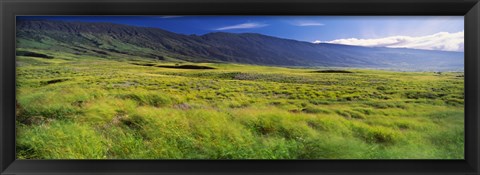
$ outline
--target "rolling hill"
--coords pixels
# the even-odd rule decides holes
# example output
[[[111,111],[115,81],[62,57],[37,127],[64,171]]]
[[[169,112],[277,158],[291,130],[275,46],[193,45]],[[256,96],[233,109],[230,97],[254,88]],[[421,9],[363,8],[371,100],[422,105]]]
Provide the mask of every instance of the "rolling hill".
[[[203,35],[184,35],[156,28],[139,27],[108,23],[69,22],[40,20],[18,20],[17,25],[17,47],[27,49],[43,49],[80,54],[92,55],[110,58],[121,58],[133,56],[170,61],[209,62],[225,62],[261,65],[288,66],[377,68],[393,69],[438,71],[449,70],[463,70],[463,52],[454,52],[374,47],[365,47],[323,43],[319,44],[279,38],[253,33],[243,33],[239,34],[220,32],[210,33]]]

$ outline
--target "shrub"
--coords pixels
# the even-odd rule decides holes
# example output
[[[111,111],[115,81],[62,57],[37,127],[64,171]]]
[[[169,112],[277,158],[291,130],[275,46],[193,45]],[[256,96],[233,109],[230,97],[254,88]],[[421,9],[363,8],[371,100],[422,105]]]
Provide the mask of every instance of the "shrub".
[[[464,100],[462,99],[448,98],[450,99],[446,99],[445,102],[447,104],[455,106],[459,106],[464,105]]]
[[[143,93],[141,92],[139,93],[124,94],[118,95],[118,96],[123,99],[131,99],[135,101],[139,104],[142,105],[148,105],[152,106],[159,107],[170,105],[174,103],[176,101],[172,98],[164,94],[152,93]]]
[[[334,103],[330,101],[320,100],[315,99],[313,100],[309,100],[310,103],[316,105],[328,105]]]
[[[349,110],[336,110],[335,112],[340,115],[347,118],[361,119],[365,119],[366,117],[361,113]]]
[[[423,98],[430,99],[435,99],[439,97],[440,97],[440,95],[435,93],[429,92],[415,91],[411,91],[409,92],[405,92],[405,96],[410,99],[419,99]]]
[[[383,101],[380,101],[376,102],[368,102],[364,103],[375,108],[381,109],[396,108],[407,109],[408,107],[402,102],[393,102]]]
[[[306,113],[320,114],[320,113],[325,114],[329,114],[332,112],[326,109],[322,109],[318,107],[312,106],[307,106],[301,110]]]
[[[352,110],[359,112],[364,113],[362,114],[370,115],[375,113],[374,110],[373,110],[370,108],[355,108]]]
[[[48,105],[42,105],[44,106],[36,105],[31,105],[26,107],[22,107],[18,113],[17,118],[18,121],[25,124],[37,124],[43,122],[48,119],[68,119],[74,115],[76,115],[82,113],[82,111],[78,109],[68,105],[60,104],[52,104]]]
[[[389,128],[380,126],[374,127],[369,126],[364,124],[352,124],[353,130],[356,132],[357,136],[358,136],[364,139],[368,142],[372,143],[389,144],[393,144],[398,141],[400,137],[399,133]]]

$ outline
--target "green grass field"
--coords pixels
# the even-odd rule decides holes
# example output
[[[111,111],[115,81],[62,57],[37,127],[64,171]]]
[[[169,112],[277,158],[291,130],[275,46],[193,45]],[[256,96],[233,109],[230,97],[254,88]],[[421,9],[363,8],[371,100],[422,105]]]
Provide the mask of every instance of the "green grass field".
[[[17,156],[21,159],[464,159],[464,82],[463,73],[445,72],[401,72],[359,69],[348,69],[344,72],[319,72],[315,69],[287,68],[233,64],[157,62],[139,58],[121,59],[107,59],[49,51],[33,50],[50,54],[54,58],[42,58],[27,56],[17,56]],[[181,68],[182,65],[193,65],[200,69]]]

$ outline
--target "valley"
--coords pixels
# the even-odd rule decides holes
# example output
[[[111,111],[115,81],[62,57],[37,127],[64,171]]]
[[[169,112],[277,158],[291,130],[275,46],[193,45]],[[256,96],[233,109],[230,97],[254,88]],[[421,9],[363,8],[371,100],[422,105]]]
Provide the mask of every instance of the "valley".
[[[464,52],[379,47],[365,47],[322,43],[318,44],[274,37],[255,33],[239,33],[213,32],[202,35],[185,35],[161,29],[106,23],[69,22],[42,20],[17,20],[16,87],[17,158],[22,159],[464,159]]]

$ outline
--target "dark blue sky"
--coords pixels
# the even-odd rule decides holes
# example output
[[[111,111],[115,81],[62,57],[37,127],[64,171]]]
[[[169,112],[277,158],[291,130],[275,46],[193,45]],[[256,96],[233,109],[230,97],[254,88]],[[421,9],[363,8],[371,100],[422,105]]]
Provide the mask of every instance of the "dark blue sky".
[[[195,34],[199,35],[207,33],[219,31],[237,33],[259,33],[279,37],[311,42],[317,40],[326,41],[338,39],[349,38],[369,39],[393,36],[421,36],[434,34],[440,32],[459,32],[464,30],[463,16],[418,16],[414,17],[404,16],[386,16],[382,17],[374,16],[280,16],[53,16],[29,17],[25,16],[16,18],[21,19],[41,19],[90,22],[106,22],[139,26],[160,28],[178,33],[187,34]]]

